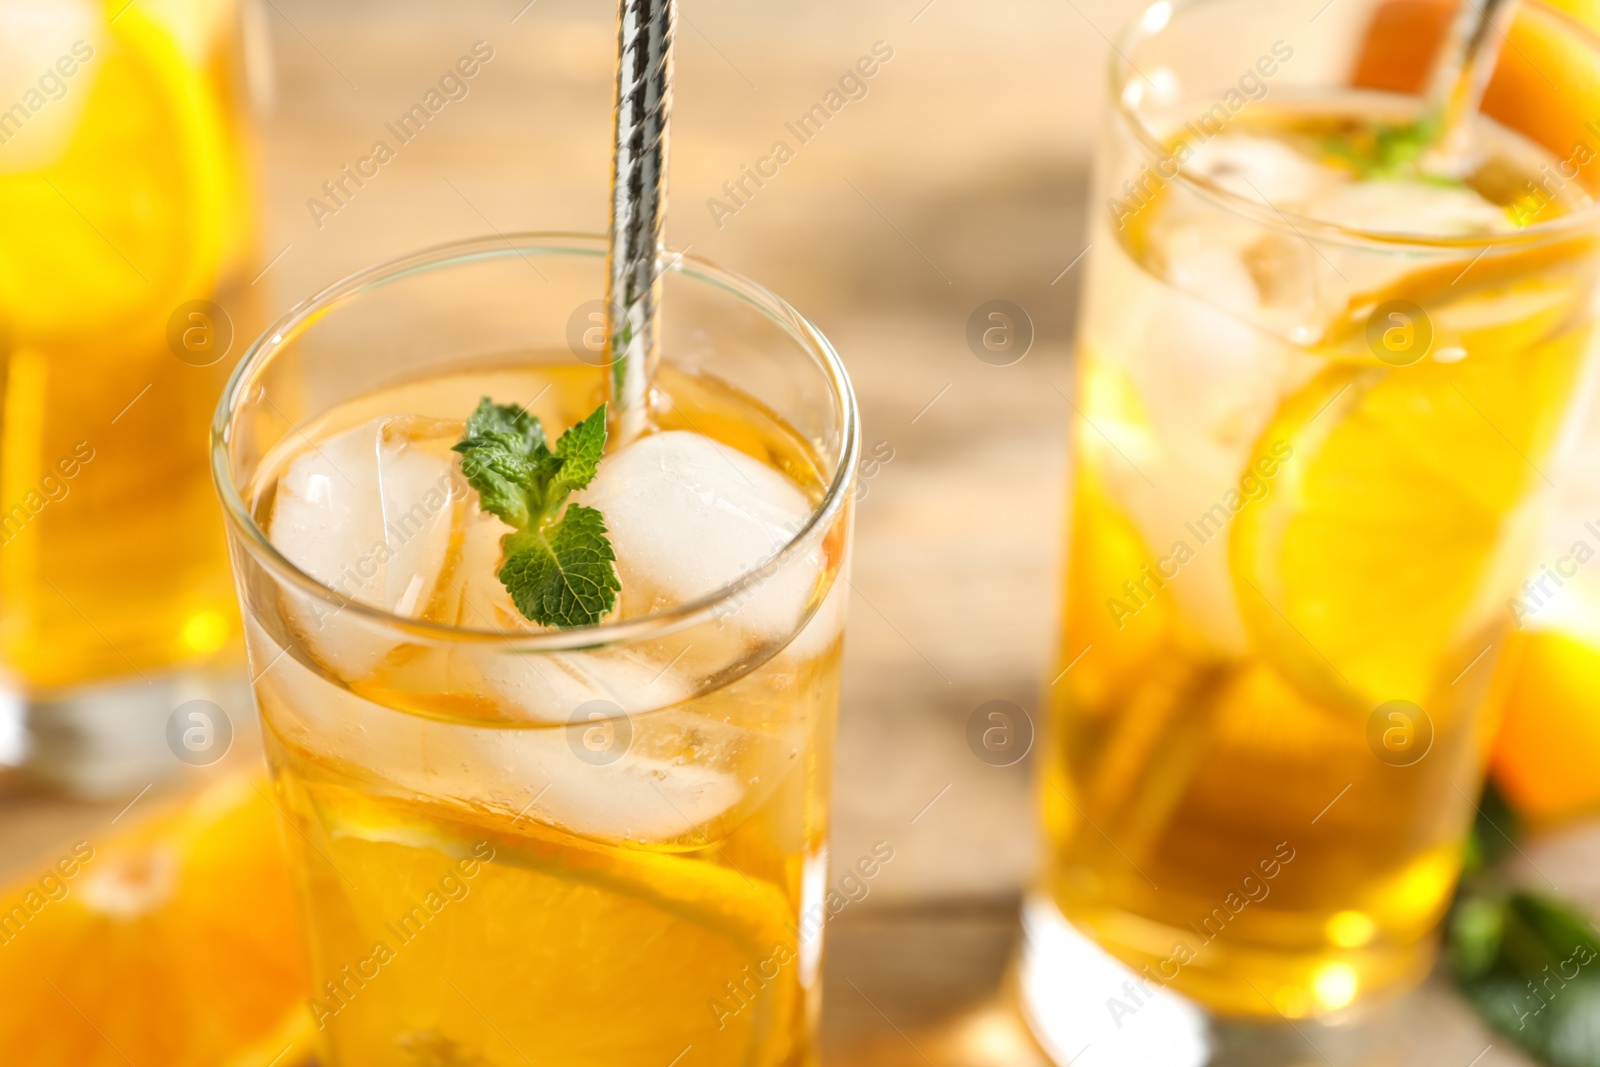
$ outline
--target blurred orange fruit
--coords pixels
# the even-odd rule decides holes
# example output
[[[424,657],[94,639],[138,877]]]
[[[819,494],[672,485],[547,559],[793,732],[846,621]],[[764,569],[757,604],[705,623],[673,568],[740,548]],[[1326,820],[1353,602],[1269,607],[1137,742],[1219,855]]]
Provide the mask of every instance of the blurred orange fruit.
[[[126,831],[88,838],[62,851],[55,863],[0,895],[0,1043],[6,1063],[30,1067],[230,1067],[235,1063],[287,1067],[306,1061],[311,1045],[301,945],[293,914],[291,883],[279,842],[279,816],[262,784],[238,777],[215,785],[178,810]]]
[[[1596,60],[1593,41],[1573,29],[1572,22],[1600,35],[1600,0],[1548,0],[1548,6],[1524,5],[1510,29],[1481,108],[1486,114],[1518,130],[1562,159],[1568,159],[1576,143],[1596,144],[1596,132],[1590,128],[1600,97],[1600,64]],[[1357,87],[1408,93],[1421,92],[1431,71],[1433,61],[1459,5],[1453,0],[1389,0],[1373,10],[1350,82]],[[1575,160],[1591,193],[1600,187],[1600,157],[1599,153],[1586,163]]]
[[[1600,777],[1594,769],[1600,754],[1600,648],[1570,635],[1541,631],[1526,638],[1510,680],[1491,766],[1497,785],[1515,809],[1536,819],[1551,819],[1600,807]]]

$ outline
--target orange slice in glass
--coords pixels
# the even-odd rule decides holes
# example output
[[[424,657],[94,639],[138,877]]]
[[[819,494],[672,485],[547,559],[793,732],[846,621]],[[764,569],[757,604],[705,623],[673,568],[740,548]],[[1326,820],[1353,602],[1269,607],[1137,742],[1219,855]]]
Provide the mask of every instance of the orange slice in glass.
[[[1531,505],[1545,487],[1540,468],[1565,422],[1591,332],[1580,328],[1531,347],[1481,348],[1455,363],[1427,360],[1400,368],[1335,363],[1286,401],[1256,446],[1260,456],[1289,445],[1270,496],[1239,513],[1231,535],[1230,560],[1240,610],[1253,639],[1280,672],[1312,700],[1367,711],[1389,699],[1423,703],[1436,687],[1450,681],[1456,651],[1501,615],[1522,577],[1537,529]]]
[[[227,180],[225,128],[202,74],[187,61],[165,28],[133,3],[108,22],[102,41],[76,74],[70,91],[90,93],[64,150],[41,166],[0,175],[0,319],[21,339],[83,335],[114,329],[138,330],[161,324],[178,304],[207,295],[215,284],[221,249],[220,217]]]

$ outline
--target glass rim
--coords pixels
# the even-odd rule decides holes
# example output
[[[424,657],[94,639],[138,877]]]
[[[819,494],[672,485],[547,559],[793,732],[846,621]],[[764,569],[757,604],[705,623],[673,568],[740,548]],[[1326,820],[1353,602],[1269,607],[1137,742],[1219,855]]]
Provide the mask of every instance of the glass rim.
[[[1270,203],[1257,202],[1179,164],[1175,175],[1165,181],[1181,182],[1226,209],[1281,230],[1292,231],[1302,238],[1312,233],[1321,238],[1388,249],[1442,251],[1525,245],[1557,240],[1595,229],[1600,222],[1600,195],[1579,211],[1501,233],[1455,236],[1406,234],[1349,227],[1293,212],[1282,212]],[[1158,157],[1170,154],[1166,143],[1126,99],[1125,90],[1135,77],[1143,77],[1128,55],[1142,43],[1166,32],[1174,16],[1181,12],[1222,0],[1155,0],[1134,16],[1117,36],[1108,70],[1112,107],[1118,119],[1144,148]],[[1524,5],[1560,22],[1565,30],[1600,55],[1600,35],[1545,0],[1524,0]]]
[[[843,509],[856,466],[860,432],[857,400],[841,357],[826,336],[784,300],[756,282],[724,270],[704,258],[668,251],[663,255],[663,274],[678,273],[741,298],[783,328],[820,366],[839,405],[842,446],[836,471],[808,519],[776,553],[729,583],[696,599],[633,618],[588,626],[528,633],[457,626],[404,617],[352,598],[312,577],[281,553],[262,530],[236,485],[230,460],[234,414],[242,406],[247,389],[277,353],[333,309],[369,291],[415,274],[493,258],[529,255],[606,258],[609,241],[601,235],[565,232],[515,232],[448,242],[386,260],[346,276],[290,309],[253,341],[231,373],[215,411],[210,433],[211,474],[228,524],[256,559],[283,582],[357,615],[421,640],[497,644],[528,652],[557,652],[611,646],[662,636],[713,619],[772,572],[794,558],[819,531],[825,531]],[[821,597],[806,617],[797,621],[796,633],[821,603]]]

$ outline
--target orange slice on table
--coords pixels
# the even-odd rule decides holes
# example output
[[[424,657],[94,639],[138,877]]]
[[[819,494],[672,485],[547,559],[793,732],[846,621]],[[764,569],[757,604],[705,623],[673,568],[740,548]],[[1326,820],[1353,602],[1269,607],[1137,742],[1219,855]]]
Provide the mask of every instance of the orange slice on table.
[[[179,809],[144,825],[64,848],[58,861],[0,894],[5,941],[0,950],[0,1045],[7,1063],[38,1067],[240,1067],[293,1067],[306,1061],[311,1045],[300,937],[293,915],[290,882],[279,839],[280,816],[267,799],[267,787],[246,777],[221,782]]]
[[[203,75],[188,62],[164,27],[132,3],[108,23],[93,56],[75,73],[71,91],[90,93],[65,148],[52,160],[28,170],[0,172],[0,318],[21,338],[77,336],[114,329],[144,329],[161,325],[176,306],[213,290],[223,241],[219,219],[228,180],[225,129]],[[46,109],[31,119],[29,126],[56,118]],[[36,132],[24,126],[17,141]]]

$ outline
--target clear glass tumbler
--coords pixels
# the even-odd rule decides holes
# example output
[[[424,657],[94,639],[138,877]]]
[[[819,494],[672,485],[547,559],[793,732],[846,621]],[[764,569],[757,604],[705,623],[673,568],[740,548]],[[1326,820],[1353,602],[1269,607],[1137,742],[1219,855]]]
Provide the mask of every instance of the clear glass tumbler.
[[[257,39],[238,0],[136,5],[86,0],[0,7],[0,391],[0,771],[17,766],[32,782],[102,797],[136,790],[175,767],[163,731],[178,705],[239,684],[239,627],[207,464],[207,427],[233,359],[262,324],[252,281],[257,247],[244,58]]]
[[[1452,896],[1493,723],[1483,710],[1554,479],[1592,383],[1597,252],[1595,114],[1600,114],[1600,47],[1566,16],[1536,1],[1521,6],[1485,99],[1476,169],[1460,181],[1406,169],[1426,137],[1422,93],[1454,4],[1205,0],[1152,5],[1120,41],[1111,79],[1113,105],[1098,153],[1073,432],[1074,473],[1061,635],[1040,788],[1047,843],[1041,886],[1028,909],[1027,1004],[1037,1030],[1064,1057],[1090,1042],[1100,1062],[1195,1062],[1206,1054],[1205,1015],[1276,1020],[1328,1016],[1412,986],[1433,963],[1436,927]]]
[[[452,612],[395,614],[382,592],[419,544],[461,542],[459,466],[444,458],[410,501],[388,484],[379,513],[349,519],[373,538],[330,582],[318,581],[267,535],[284,457],[315,451],[360,483],[363,459],[327,435],[391,414],[461,422],[482,395],[527,404],[551,431],[584,417],[603,395],[604,242],[591,238],[528,235],[460,243],[387,264],[345,280],[289,314],[252,347],[228,387],[214,425],[213,467],[225,507],[257,703],[298,886],[313,978],[310,994],[325,1067],[474,1063],[701,1064],[785,1065],[816,1062],[822,894],[825,888],[829,790],[858,443],[856,404],[836,352],[789,306],[756,285],[693,259],[675,259],[664,281],[663,363],[652,404],[659,429],[698,431],[805,486],[810,504],[767,558],[712,593],[587,628],[510,632],[472,614],[472,582],[494,581],[491,556],[452,589],[425,594]],[[711,532],[672,528],[664,515],[649,550],[721,552]]]

